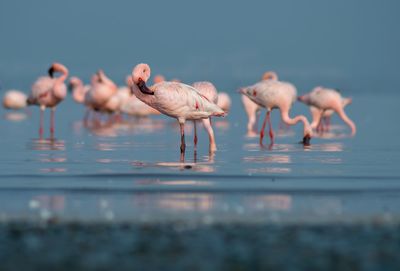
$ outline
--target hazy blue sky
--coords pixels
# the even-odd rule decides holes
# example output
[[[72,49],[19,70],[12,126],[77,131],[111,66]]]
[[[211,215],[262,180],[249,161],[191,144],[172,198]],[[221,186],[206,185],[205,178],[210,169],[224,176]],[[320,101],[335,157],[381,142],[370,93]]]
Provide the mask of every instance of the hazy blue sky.
[[[322,0],[236,1],[203,0],[199,1],[94,1],[70,0],[66,1],[46,0],[30,1],[0,0],[0,80],[5,84],[15,83],[19,77],[30,81],[45,71],[50,62],[56,60],[66,64],[73,74],[81,75],[85,79],[98,68],[103,68],[120,83],[137,62],[148,62],[155,73],[159,72],[171,77],[178,77],[187,80],[197,80],[208,79],[220,81],[235,80],[240,83],[258,79],[263,71],[269,69],[276,70],[287,79],[330,77],[378,80],[382,78],[395,78],[399,76],[400,22],[400,1],[392,0],[338,0],[332,1]]]

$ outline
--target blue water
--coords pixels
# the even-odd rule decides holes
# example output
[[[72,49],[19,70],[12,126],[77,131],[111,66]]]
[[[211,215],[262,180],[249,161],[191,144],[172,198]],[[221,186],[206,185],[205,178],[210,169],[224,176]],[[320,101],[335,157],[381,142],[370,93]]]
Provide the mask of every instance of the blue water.
[[[353,98],[353,103],[345,109],[357,125],[357,135],[351,138],[347,127],[335,115],[331,132],[322,136],[315,135],[309,148],[298,143],[303,135],[301,124],[286,130],[279,130],[279,114],[275,110],[272,115],[277,137],[274,145],[263,147],[258,144],[258,138],[245,137],[247,119],[239,97],[233,86],[229,91],[233,102],[232,109],[226,118],[214,120],[218,151],[213,155],[208,154],[208,139],[204,130],[200,129],[198,151],[194,154],[191,124],[186,127],[187,150],[184,163],[180,161],[179,142],[179,128],[175,120],[165,116],[138,119],[125,116],[122,122],[107,123],[105,116],[102,126],[91,123],[86,127],[83,122],[84,108],[69,97],[56,109],[56,138],[48,138],[48,114],[46,118],[44,139],[38,139],[39,109],[33,108],[18,113],[1,110],[2,150],[0,154],[0,190],[2,201],[0,213],[4,219],[44,219],[55,215],[66,220],[124,220],[143,221],[179,219],[191,219],[203,221],[224,220],[301,221],[364,220],[390,215],[391,219],[398,217],[398,197],[400,190],[400,144],[397,139],[399,132],[396,119],[399,113],[397,93],[380,96],[370,93],[343,93]],[[305,105],[296,103],[291,114],[309,114]]]

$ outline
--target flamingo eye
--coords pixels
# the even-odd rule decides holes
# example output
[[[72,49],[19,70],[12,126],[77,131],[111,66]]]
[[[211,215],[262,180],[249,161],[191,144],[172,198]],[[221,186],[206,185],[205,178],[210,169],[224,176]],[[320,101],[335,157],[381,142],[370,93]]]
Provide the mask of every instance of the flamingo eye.
[[[145,71],[147,70],[143,69],[143,73],[145,73]]]

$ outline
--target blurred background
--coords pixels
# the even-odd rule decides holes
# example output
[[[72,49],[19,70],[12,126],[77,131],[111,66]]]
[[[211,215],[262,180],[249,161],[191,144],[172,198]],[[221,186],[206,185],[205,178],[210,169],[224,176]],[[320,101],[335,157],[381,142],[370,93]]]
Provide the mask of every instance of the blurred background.
[[[398,29],[400,18],[398,14],[400,2],[395,0],[377,1],[372,0],[356,1],[339,0],[335,1],[308,0],[300,1],[249,1],[241,2],[204,0],[200,1],[80,1],[76,0],[62,1],[45,0],[37,1],[1,0],[0,5],[0,83],[3,89],[14,88],[28,90],[35,79],[45,72],[51,62],[58,61],[68,66],[72,75],[79,75],[86,81],[98,68],[102,68],[118,83],[122,84],[125,77],[139,61],[150,63],[154,74],[161,73],[170,78],[178,78],[186,82],[201,80],[211,80],[221,89],[233,91],[238,87],[256,82],[265,70],[276,70],[282,79],[295,83],[301,93],[321,84],[342,89],[348,93],[361,91],[388,92],[397,89],[400,37]]]

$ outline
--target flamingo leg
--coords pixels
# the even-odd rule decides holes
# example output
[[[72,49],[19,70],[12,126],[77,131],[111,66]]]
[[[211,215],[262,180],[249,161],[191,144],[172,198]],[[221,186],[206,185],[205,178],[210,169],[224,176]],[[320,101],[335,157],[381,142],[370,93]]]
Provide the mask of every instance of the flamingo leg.
[[[263,123],[260,133],[260,145],[263,145],[262,142],[265,134],[265,130],[267,122],[268,122],[270,127],[269,129],[271,141],[273,140],[273,135],[270,118],[270,112],[268,109],[264,120]]]
[[[316,130],[318,131],[316,132],[323,133],[324,131],[324,127],[323,118],[325,117],[323,117],[325,110],[321,110],[318,124]]]
[[[194,146],[196,150],[197,147],[198,140],[197,133],[197,127],[195,119],[193,122],[194,128]]]
[[[186,148],[185,140],[184,127],[184,123],[180,123],[180,127],[181,141],[181,145],[180,147],[181,153],[184,153]]]
[[[326,132],[327,130],[329,132],[330,129],[331,117],[332,116],[329,116],[325,117]]]
[[[55,121],[54,117],[55,113],[55,107],[52,107],[51,110],[51,114],[50,133],[52,138],[54,136],[55,128]]]
[[[42,138],[43,136],[43,129],[44,115],[45,107],[41,106],[40,109],[40,117],[39,132],[39,137]]]
[[[271,142],[272,145],[274,141],[274,132],[272,128],[272,125],[270,115],[270,111],[268,111],[267,116],[268,114],[268,118],[267,121],[268,119],[269,131],[269,135]]]

